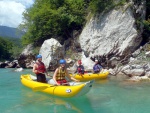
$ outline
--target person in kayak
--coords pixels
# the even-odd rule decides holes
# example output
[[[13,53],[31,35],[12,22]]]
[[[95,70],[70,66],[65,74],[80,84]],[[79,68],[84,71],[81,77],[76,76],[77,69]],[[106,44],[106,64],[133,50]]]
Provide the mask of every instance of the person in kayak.
[[[84,74],[84,66],[82,64],[81,60],[78,60],[78,65],[76,70],[75,73],[82,74]]]
[[[103,69],[101,65],[99,64],[97,58],[95,61],[95,66],[94,64],[93,69],[94,73],[98,73]]]
[[[75,81],[76,82],[80,81],[74,78],[69,75],[67,70],[65,66],[66,65],[66,61],[63,59],[62,59],[58,62],[60,63],[60,67],[57,68],[54,73],[53,79],[57,86],[58,85],[69,85],[66,79],[66,77],[71,80]]]
[[[47,76],[51,76],[47,73],[46,68],[43,62],[42,61],[42,54],[41,56],[40,54],[36,56],[37,59],[33,67],[33,70],[32,71],[36,74],[37,78],[38,83],[39,82],[46,83],[46,78],[45,73]]]

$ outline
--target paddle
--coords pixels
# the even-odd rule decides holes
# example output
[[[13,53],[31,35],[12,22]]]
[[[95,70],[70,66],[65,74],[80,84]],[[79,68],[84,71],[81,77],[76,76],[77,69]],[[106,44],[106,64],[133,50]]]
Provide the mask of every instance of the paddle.
[[[73,76],[71,77],[76,77],[74,76],[79,75],[83,77],[81,78],[85,78],[82,76],[85,74],[76,73],[72,74],[73,73],[69,73]]]
[[[41,91],[47,89],[45,88],[54,87],[56,86],[38,86],[40,87],[35,87],[31,89],[34,91]]]
[[[57,85],[45,86],[40,86],[32,88],[33,91],[41,91],[46,89],[47,88],[59,86],[63,86],[69,83],[63,83],[63,85]]]

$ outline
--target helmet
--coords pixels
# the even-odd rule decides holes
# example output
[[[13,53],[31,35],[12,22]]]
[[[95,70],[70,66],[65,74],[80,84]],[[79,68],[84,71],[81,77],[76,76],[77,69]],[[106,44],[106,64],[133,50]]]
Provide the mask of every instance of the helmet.
[[[58,62],[61,64],[66,64],[66,60],[62,59]]]
[[[98,62],[97,58],[96,60],[95,58],[95,62]]]
[[[37,58],[42,58],[42,54],[41,56],[40,54],[35,57]]]
[[[78,64],[82,64],[81,60],[78,60]]]

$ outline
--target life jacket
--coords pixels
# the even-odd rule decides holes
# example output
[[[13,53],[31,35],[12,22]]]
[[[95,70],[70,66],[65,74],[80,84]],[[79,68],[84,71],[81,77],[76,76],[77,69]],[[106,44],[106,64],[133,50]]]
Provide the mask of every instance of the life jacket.
[[[44,73],[46,70],[45,66],[43,62],[37,62],[35,63],[39,66],[35,69],[38,71],[36,74],[40,74],[38,73],[40,72]]]
[[[77,69],[78,73],[83,74],[84,74],[84,67],[81,65],[77,67]]]
[[[61,66],[60,68],[59,66],[57,76],[56,75],[56,80],[64,80],[66,75],[66,69],[62,70]]]

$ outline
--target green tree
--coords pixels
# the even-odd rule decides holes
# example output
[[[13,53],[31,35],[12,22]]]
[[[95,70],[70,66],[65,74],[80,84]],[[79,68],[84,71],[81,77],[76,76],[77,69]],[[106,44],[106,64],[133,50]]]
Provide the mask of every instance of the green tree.
[[[36,0],[33,6],[33,7],[30,8],[23,14],[24,18],[24,23],[20,25],[20,27],[21,29],[26,31],[26,33],[23,37],[23,44],[26,44],[33,43],[36,45],[40,45],[44,42],[43,41],[52,37],[54,38],[61,37],[63,38],[57,39],[61,42],[62,42],[71,36],[72,31],[75,29],[79,29],[82,27],[85,20],[85,5],[84,0]]]
[[[0,54],[1,52],[0,56],[0,60],[6,59],[10,59],[11,57],[11,55],[9,51],[12,47],[12,42],[4,38],[0,37]]]
[[[146,42],[149,41],[150,33],[150,1],[148,0],[146,0],[146,18],[143,22],[144,26],[144,30],[143,35],[144,39]]]
[[[11,60],[18,57],[20,54],[22,50],[22,47],[20,39],[7,37],[0,37],[0,60]]]

